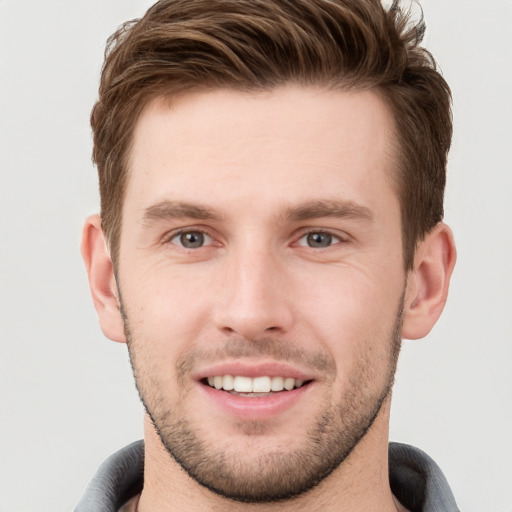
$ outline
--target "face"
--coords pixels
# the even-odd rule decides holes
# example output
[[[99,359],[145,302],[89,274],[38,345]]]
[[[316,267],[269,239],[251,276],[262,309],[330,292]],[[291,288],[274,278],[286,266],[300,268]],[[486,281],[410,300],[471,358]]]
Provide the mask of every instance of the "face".
[[[117,277],[131,359],[140,395],[167,451],[196,481],[220,494],[242,501],[271,501],[301,494],[335,471],[370,428],[391,388],[400,342],[401,314],[406,278],[403,268],[399,203],[393,187],[392,122],[384,103],[372,92],[342,92],[289,86],[260,94],[225,91],[192,94],[150,104],[137,123],[131,157],[129,181],[125,196]]]

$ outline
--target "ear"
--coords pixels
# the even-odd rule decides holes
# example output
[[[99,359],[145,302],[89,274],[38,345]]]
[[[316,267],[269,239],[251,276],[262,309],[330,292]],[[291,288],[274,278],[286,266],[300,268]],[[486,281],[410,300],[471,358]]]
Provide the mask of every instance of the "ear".
[[[104,334],[110,339],[117,342],[126,342],[124,327],[118,300],[118,292],[112,264],[103,231],[101,227],[101,219],[99,215],[93,215],[86,219],[82,234],[81,251],[88,275],[89,284],[95,308],[97,312],[101,328]]]
[[[409,339],[418,339],[427,335],[436,323],[443,309],[447,299],[449,284],[456,260],[456,251],[452,233],[447,225],[441,222],[431,231],[419,245],[416,251],[413,270],[408,273],[406,295],[404,307],[404,320],[402,332],[403,337]]]

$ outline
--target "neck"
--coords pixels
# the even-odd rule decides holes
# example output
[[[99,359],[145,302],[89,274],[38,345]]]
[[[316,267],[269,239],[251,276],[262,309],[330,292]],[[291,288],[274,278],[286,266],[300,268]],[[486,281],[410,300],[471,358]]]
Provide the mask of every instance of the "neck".
[[[253,504],[235,502],[213,493],[196,482],[178,465],[165,449],[149,418],[145,417],[145,463],[144,488],[139,501],[138,512],[148,512],[156,509],[162,512],[186,511],[233,512],[243,511],[258,512],[269,512],[276,510],[283,512],[313,511],[332,512],[390,512],[405,511],[391,493],[388,474],[388,431],[390,400],[388,399],[383,405],[379,414],[371,428],[343,463],[317,486],[308,492],[294,499],[275,503]]]

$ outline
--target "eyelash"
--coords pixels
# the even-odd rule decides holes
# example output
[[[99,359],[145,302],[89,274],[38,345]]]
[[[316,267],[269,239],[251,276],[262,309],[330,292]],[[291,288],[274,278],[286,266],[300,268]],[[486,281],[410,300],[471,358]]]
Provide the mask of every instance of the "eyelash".
[[[164,240],[164,244],[172,244],[182,248],[186,250],[194,250],[198,248],[190,248],[186,247],[182,244],[178,243],[175,243],[172,241],[186,234],[199,234],[210,240],[206,245],[207,245],[210,245],[214,239],[211,235],[208,234],[205,230],[197,228],[198,229],[190,228],[182,229],[176,232],[169,234]],[[205,245],[200,245],[200,248],[204,247]]]
[[[335,245],[349,242],[348,237],[344,237],[337,233],[323,229],[310,229],[300,232],[299,236],[295,236],[293,244],[302,247],[313,249],[328,249]],[[193,251],[213,244],[215,238],[203,229],[190,227],[192,228],[182,229],[176,232],[170,233],[163,241],[164,244],[173,244],[185,250],[189,250]],[[186,247],[181,243],[177,243],[172,241],[185,234],[197,233],[210,240],[197,247]],[[300,241],[311,235],[319,235],[331,237],[331,243],[324,247],[312,247],[306,243],[301,245]]]
[[[300,237],[296,239],[296,244],[302,247],[306,247],[314,249],[327,249],[331,247],[340,243],[346,242],[346,240],[339,235],[327,230],[316,230],[312,229],[302,233]],[[313,247],[307,244],[301,244],[300,241],[305,238],[306,238],[312,235],[317,235],[326,236],[331,238],[329,245],[325,247]]]

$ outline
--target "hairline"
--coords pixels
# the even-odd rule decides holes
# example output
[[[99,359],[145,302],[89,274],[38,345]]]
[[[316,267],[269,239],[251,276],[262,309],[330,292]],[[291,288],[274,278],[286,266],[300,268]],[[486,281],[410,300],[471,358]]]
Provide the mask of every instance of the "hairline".
[[[304,83],[298,80],[288,80],[267,87],[263,86],[246,87],[234,83],[218,85],[212,84],[195,84],[172,91],[172,85],[163,86],[144,97],[140,103],[137,115],[133,120],[131,131],[121,165],[122,171],[120,176],[122,176],[121,193],[119,197],[119,210],[111,227],[108,234],[104,232],[107,244],[110,250],[113,265],[117,266],[119,259],[124,203],[132,166],[132,156],[136,129],[141,117],[148,108],[156,102],[161,101],[171,109],[174,99],[184,96],[213,93],[221,91],[233,91],[245,94],[258,94],[275,91],[280,88],[294,85],[304,89],[316,87],[320,90],[342,92],[356,92],[371,91],[379,97],[388,112],[390,124],[390,146],[391,150],[386,152],[386,156],[389,160],[390,169],[387,173],[390,185],[399,203],[402,253],[403,264],[406,271],[411,269],[411,259],[414,255],[415,247],[412,251],[406,243],[407,236],[404,218],[404,187],[402,183],[406,158],[403,154],[403,146],[393,107],[382,85],[367,86],[351,84],[349,79],[336,81],[332,80],[319,80],[314,83]],[[417,239],[416,246],[421,241]]]

